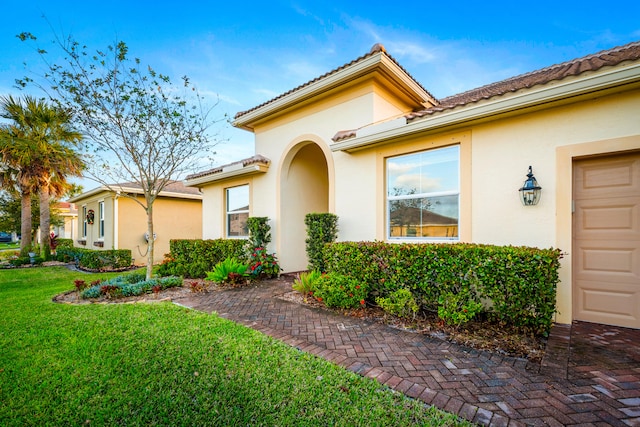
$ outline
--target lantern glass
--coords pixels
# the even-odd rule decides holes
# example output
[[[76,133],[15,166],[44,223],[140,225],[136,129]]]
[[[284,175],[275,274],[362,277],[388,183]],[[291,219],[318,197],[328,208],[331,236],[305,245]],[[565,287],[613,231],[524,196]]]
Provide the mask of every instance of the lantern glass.
[[[538,183],[536,179],[533,175],[531,166],[529,166],[529,172],[525,181],[523,185],[519,190],[520,194],[520,200],[524,206],[531,206],[535,205],[539,202],[541,194],[541,188]]]

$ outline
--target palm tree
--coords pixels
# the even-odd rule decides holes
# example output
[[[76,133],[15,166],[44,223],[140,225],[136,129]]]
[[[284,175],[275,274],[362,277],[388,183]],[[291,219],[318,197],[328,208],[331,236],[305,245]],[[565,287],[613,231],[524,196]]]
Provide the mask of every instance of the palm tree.
[[[30,203],[28,209],[25,203],[35,191],[39,194],[40,204],[41,254],[45,259],[49,257],[50,247],[50,218],[49,203],[51,195],[61,195],[69,185],[66,179],[71,176],[80,176],[85,165],[81,157],[74,149],[82,139],[82,134],[74,130],[71,124],[72,117],[70,113],[28,95],[22,100],[9,97],[0,97],[0,116],[12,120],[11,124],[4,126],[0,129],[0,160],[11,179],[3,179],[3,183],[11,183],[19,189],[23,201],[22,222],[21,228],[23,239],[20,250],[25,251],[31,246],[31,226]]]
[[[21,200],[21,254],[24,255],[31,250],[32,244],[32,226],[31,197],[35,189],[35,185],[29,165],[23,164],[22,168],[15,167],[23,162],[29,161],[23,156],[22,140],[17,138],[12,137],[10,132],[5,128],[0,130],[0,159],[2,163],[2,171],[0,174],[0,186],[10,192],[19,192]]]
[[[50,144],[47,151],[43,153],[42,162],[44,166],[38,175],[39,202],[40,206],[41,252],[43,258],[47,259],[50,255],[50,198],[63,195],[70,188],[70,184],[66,181],[69,176],[80,176],[84,167],[84,163],[80,155],[73,148],[58,144]]]

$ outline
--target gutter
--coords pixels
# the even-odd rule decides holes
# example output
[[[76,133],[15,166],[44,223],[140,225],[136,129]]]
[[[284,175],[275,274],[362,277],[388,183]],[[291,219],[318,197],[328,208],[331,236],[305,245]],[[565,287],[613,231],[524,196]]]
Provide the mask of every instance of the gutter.
[[[120,193],[135,194],[141,195],[144,194],[143,189],[137,188],[114,186],[111,189],[105,186],[101,186],[67,200],[71,203],[77,203],[77,202],[91,197],[103,192],[108,193],[117,193],[123,195]],[[187,199],[202,200],[202,194],[197,194],[181,193],[177,192],[161,191],[158,196],[178,198]]]
[[[184,181],[186,186],[195,187],[212,183],[218,181],[236,177],[261,173],[266,173],[268,170],[268,165],[259,163],[255,163],[242,167],[236,167],[224,168],[221,172],[215,173]]]

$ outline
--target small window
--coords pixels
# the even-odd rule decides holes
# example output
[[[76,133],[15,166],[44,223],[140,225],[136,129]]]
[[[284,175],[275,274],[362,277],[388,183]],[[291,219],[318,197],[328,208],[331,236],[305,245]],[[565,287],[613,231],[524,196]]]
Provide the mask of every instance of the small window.
[[[104,201],[100,201],[98,204],[99,210],[99,238],[103,240],[105,233],[105,216],[104,205]]]
[[[83,225],[82,230],[82,237],[85,238],[87,237],[87,227],[88,223],[87,214],[87,207],[83,205],[82,210]]]
[[[386,162],[387,178],[387,234],[389,239],[428,240],[457,240],[459,236],[459,146],[448,147],[388,158]]]
[[[248,237],[248,231],[247,222],[249,215],[249,185],[244,185],[226,189],[226,231],[227,237]]]

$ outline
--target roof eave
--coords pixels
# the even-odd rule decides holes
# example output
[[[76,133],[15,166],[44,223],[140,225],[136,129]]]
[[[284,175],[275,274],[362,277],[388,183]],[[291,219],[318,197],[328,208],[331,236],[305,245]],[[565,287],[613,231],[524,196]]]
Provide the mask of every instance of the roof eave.
[[[253,131],[255,123],[284,110],[316,96],[324,94],[328,91],[355,80],[377,69],[383,71],[386,76],[402,89],[404,95],[410,98],[417,105],[425,106],[429,104],[437,104],[436,100],[397,64],[381,51],[354,64],[300,88],[295,91],[244,114],[232,122],[233,126],[246,130]]]
[[[67,200],[67,202],[72,203],[77,203],[82,200],[92,197],[100,193],[104,192],[108,192],[110,191],[107,187],[103,186],[102,186],[95,188],[86,192],[82,193]]]
[[[265,173],[268,171],[269,165],[264,163],[255,163],[243,167],[227,171],[223,171],[216,173],[185,180],[184,182],[186,186],[195,187],[200,187],[217,182],[222,180],[261,173]]]
[[[598,72],[565,82],[560,81],[553,84],[524,90],[511,96],[500,96],[486,102],[474,103],[420,118],[391,129],[382,130],[378,132],[348,139],[331,145],[331,151],[344,151],[349,152],[361,150],[399,138],[407,137],[417,133],[443,128],[543,104],[586,94],[640,81],[640,62],[622,67],[612,68],[603,72]]]
[[[139,188],[115,186],[111,188],[105,186],[101,186],[67,200],[69,203],[78,203],[78,202],[95,196],[101,193],[114,193],[119,194],[123,193],[130,194],[144,194],[143,190]],[[202,200],[202,194],[194,194],[166,191],[162,191],[157,195],[160,197],[166,197],[198,200]]]

